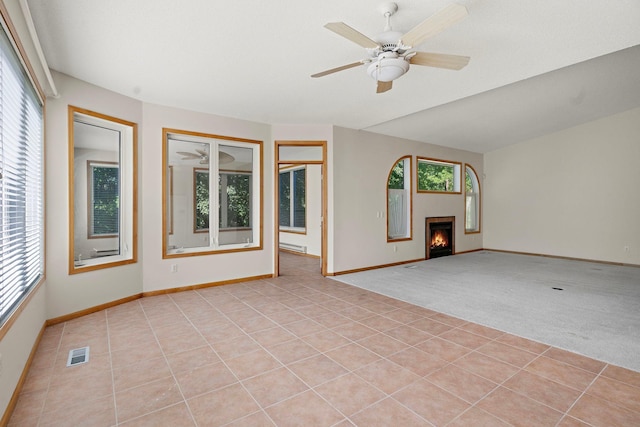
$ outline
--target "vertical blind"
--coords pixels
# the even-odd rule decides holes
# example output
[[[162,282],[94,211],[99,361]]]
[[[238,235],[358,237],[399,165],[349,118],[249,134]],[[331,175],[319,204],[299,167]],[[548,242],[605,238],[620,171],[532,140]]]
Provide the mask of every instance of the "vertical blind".
[[[0,326],[4,323],[33,286],[43,277],[43,214],[42,197],[43,179],[42,174],[43,152],[42,130],[43,112],[42,105],[5,31],[1,28],[0,33],[0,226]]]

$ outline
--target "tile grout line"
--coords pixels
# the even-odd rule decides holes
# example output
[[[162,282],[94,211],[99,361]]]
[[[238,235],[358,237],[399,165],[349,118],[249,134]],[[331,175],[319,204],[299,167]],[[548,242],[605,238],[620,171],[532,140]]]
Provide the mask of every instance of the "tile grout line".
[[[150,321],[147,313],[145,309],[143,304],[140,304],[142,309],[143,314],[151,330],[166,363],[171,373],[171,375],[177,387],[181,397],[182,397],[182,401],[185,405],[190,416],[195,425],[197,426],[197,423],[189,406],[182,390],[173,370],[170,365],[165,351],[162,347],[159,340],[155,329]],[[157,409],[146,414],[140,414],[140,416],[132,418],[133,419],[141,417],[149,414],[155,412],[162,410],[175,405],[176,404],[172,404],[161,408],[157,408]],[[174,305],[175,303],[172,298],[169,298]],[[172,315],[170,313],[166,315]],[[148,382],[144,384],[148,384]]]
[[[113,357],[111,345],[111,338],[109,322],[109,314],[108,309],[105,312],[106,329],[108,354],[109,354],[109,365],[111,373],[112,393],[113,402],[114,406],[115,426],[118,426],[119,422],[118,419],[118,411],[116,398],[115,381],[115,374],[113,364]],[[139,304],[137,300],[135,301]]]
[[[44,410],[46,405],[46,401],[49,395],[49,393],[53,379],[55,367],[55,363],[58,358],[62,344],[63,339],[65,330],[68,322],[64,322],[62,328],[59,339],[58,344],[56,347],[55,356],[50,371],[46,389],[45,393],[39,413],[37,420],[37,424],[40,425],[44,414]]]
[[[355,374],[355,372],[347,369],[347,373],[340,376],[316,385],[312,387],[308,383],[289,368],[289,363],[285,364],[282,362],[266,348],[262,344],[258,342],[248,333],[243,330],[244,333],[261,347],[265,351],[272,357],[280,363],[293,375],[301,381],[309,389],[302,392],[296,393],[288,397],[263,408],[256,400],[256,402],[266,414],[266,409],[277,405],[288,400],[290,400],[308,391],[312,391],[313,393],[324,401],[332,408],[344,417],[344,419],[348,420],[351,422],[349,417],[337,408],[330,402],[316,391],[315,388],[316,387],[331,381],[342,376],[348,375],[349,373],[353,373],[362,379],[359,375]],[[301,315],[307,319],[307,320],[311,320],[323,327],[326,330],[332,331],[332,329],[320,324],[302,313],[301,313],[294,308],[286,306],[291,310]],[[284,343],[297,339],[312,347],[312,345],[307,343],[302,339],[305,337],[300,337],[294,333],[295,338],[293,338],[290,340],[283,342]],[[352,344],[356,344],[363,348],[361,345],[349,338],[342,336],[347,339],[351,342],[341,346],[335,348],[343,347]],[[241,382],[261,375],[279,368],[275,368],[275,369],[263,372],[252,377],[244,378],[246,379],[239,381]],[[291,363],[297,363],[317,356],[314,355],[297,360]],[[336,361],[335,361],[325,354],[325,352],[318,351],[318,353],[327,357],[342,367],[342,365]],[[286,326],[276,323],[277,327],[281,327],[287,330]],[[226,317],[237,326],[240,326],[231,319],[226,316],[226,314],[222,313]],[[262,315],[262,313],[258,312],[255,308],[247,305],[250,308]],[[391,397],[388,394],[382,391],[387,397]],[[353,322],[357,322],[354,319],[348,319]],[[247,391],[253,398],[253,395],[247,390]],[[376,390],[378,388],[371,384]],[[268,314],[263,316],[268,317]],[[366,382],[369,384],[369,382],[363,379]],[[309,334],[309,336],[314,334]],[[271,420],[271,417],[268,418]],[[301,297],[305,299],[307,298]]]
[[[568,416],[574,418],[568,414],[582,398],[602,374],[606,369],[606,368],[610,364],[606,363],[595,376],[592,380],[570,406],[563,415],[559,421],[556,425],[559,425],[562,420]],[[578,418],[575,418],[586,424],[590,424],[589,423]],[[620,406],[617,403],[616,406]]]
[[[259,405],[266,414],[266,409],[277,405],[281,403],[294,398],[308,391],[312,392],[326,403],[338,413],[344,417],[344,419],[349,420],[349,417],[337,408],[330,402],[315,390],[315,387],[326,383],[332,380],[326,381],[313,387],[308,384],[304,379],[300,378],[300,376],[290,369],[288,365],[296,363],[315,357],[316,355],[303,358],[287,364],[282,362],[266,348],[247,333],[247,335],[263,348],[269,355],[282,364],[285,369],[286,369],[306,386],[309,389],[302,392],[294,394],[278,402],[272,404],[264,408],[259,403]],[[304,341],[303,337],[301,337],[290,331],[285,326],[274,321],[277,326],[291,332],[295,338],[282,342],[285,343],[297,339],[317,350],[320,355],[323,355],[333,361],[333,360],[323,352],[316,349],[310,344]],[[307,320],[311,320],[321,326],[326,330],[332,330],[323,325],[304,314],[294,308],[286,306],[291,310],[302,316]],[[347,369],[348,372],[336,378],[349,374],[351,371]],[[255,376],[246,379],[254,378],[263,374],[259,374]],[[263,315],[273,321],[269,316],[265,314]],[[304,297],[296,296],[300,298],[308,299]],[[337,361],[333,362],[341,366]],[[351,343],[343,345],[345,346],[351,344]],[[269,420],[273,420],[269,416]],[[343,419],[337,423],[344,421]],[[255,310],[252,306],[251,308]],[[309,336],[314,334],[309,334]],[[279,343],[278,345],[283,343]]]
[[[233,375],[237,382],[256,404],[262,413],[275,425],[276,424],[262,406],[246,387],[237,375],[229,366],[224,358],[220,356],[211,343],[204,336],[198,327],[194,325],[190,317],[187,316],[179,305],[171,298],[174,303],[187,320],[203,339],[224,365],[227,370]],[[212,308],[223,316],[229,321],[239,328],[243,333],[257,344],[262,347],[257,341],[247,333],[234,321],[216,307],[207,299],[196,290],[191,291],[205,302]],[[240,419],[245,418],[253,414],[253,413],[243,415]],[[230,386],[229,384],[216,390],[221,390]],[[239,298],[227,292],[239,301],[242,302]],[[191,414],[190,407],[185,399],[185,402]],[[215,390],[210,390],[200,395],[212,392]],[[239,420],[235,419],[226,424]],[[192,415],[194,422],[196,418]],[[270,372],[273,370],[265,371],[266,372]]]

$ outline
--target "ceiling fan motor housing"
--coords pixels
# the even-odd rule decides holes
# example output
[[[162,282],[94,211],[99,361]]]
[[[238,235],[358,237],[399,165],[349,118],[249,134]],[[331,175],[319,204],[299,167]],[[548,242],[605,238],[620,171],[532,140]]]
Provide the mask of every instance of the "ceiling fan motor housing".
[[[392,51],[387,52],[383,52],[379,55],[377,60],[373,62],[368,66],[367,71],[370,77],[377,81],[387,82],[395,80],[406,73],[409,69],[410,63],[403,57],[399,57],[397,53]]]
[[[380,48],[376,49],[384,52],[389,51],[399,51],[399,53],[404,53],[398,49],[398,44],[403,34],[397,31],[386,31],[380,34],[379,34],[372,39],[379,44]]]

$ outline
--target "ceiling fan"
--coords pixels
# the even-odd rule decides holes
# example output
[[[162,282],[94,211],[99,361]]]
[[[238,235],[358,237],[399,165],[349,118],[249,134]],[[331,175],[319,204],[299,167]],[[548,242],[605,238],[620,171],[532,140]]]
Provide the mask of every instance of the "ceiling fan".
[[[359,66],[368,63],[367,74],[377,81],[377,93],[382,93],[391,89],[393,80],[399,78],[409,70],[410,64],[435,67],[456,70],[460,70],[468,64],[470,57],[464,56],[414,51],[413,48],[429,38],[434,36],[464,18],[468,13],[464,6],[457,4],[452,4],[423,21],[405,34],[392,30],[390,23],[390,18],[398,9],[397,3],[384,3],[380,9],[386,19],[386,24],[384,32],[372,38],[368,37],[342,22],[334,22],[326,24],[326,28],[347,39],[367,49],[368,57],[362,60],[314,74],[310,77],[322,77],[340,71]]]
[[[182,156],[182,160],[194,160],[199,159],[200,164],[209,164],[209,155],[206,151],[199,149],[195,149],[195,153],[189,152],[178,151],[176,153]],[[219,151],[219,163],[224,164],[233,162],[235,159],[233,156],[225,152]]]

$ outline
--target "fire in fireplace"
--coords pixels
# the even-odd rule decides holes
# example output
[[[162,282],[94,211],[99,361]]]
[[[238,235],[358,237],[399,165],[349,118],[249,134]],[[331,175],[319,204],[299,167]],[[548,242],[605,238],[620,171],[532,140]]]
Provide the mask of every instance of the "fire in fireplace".
[[[438,248],[445,248],[449,246],[449,238],[448,233],[444,230],[433,230],[430,243],[431,249]]]
[[[454,254],[455,240],[455,217],[427,217],[425,225],[425,259],[435,258]]]

